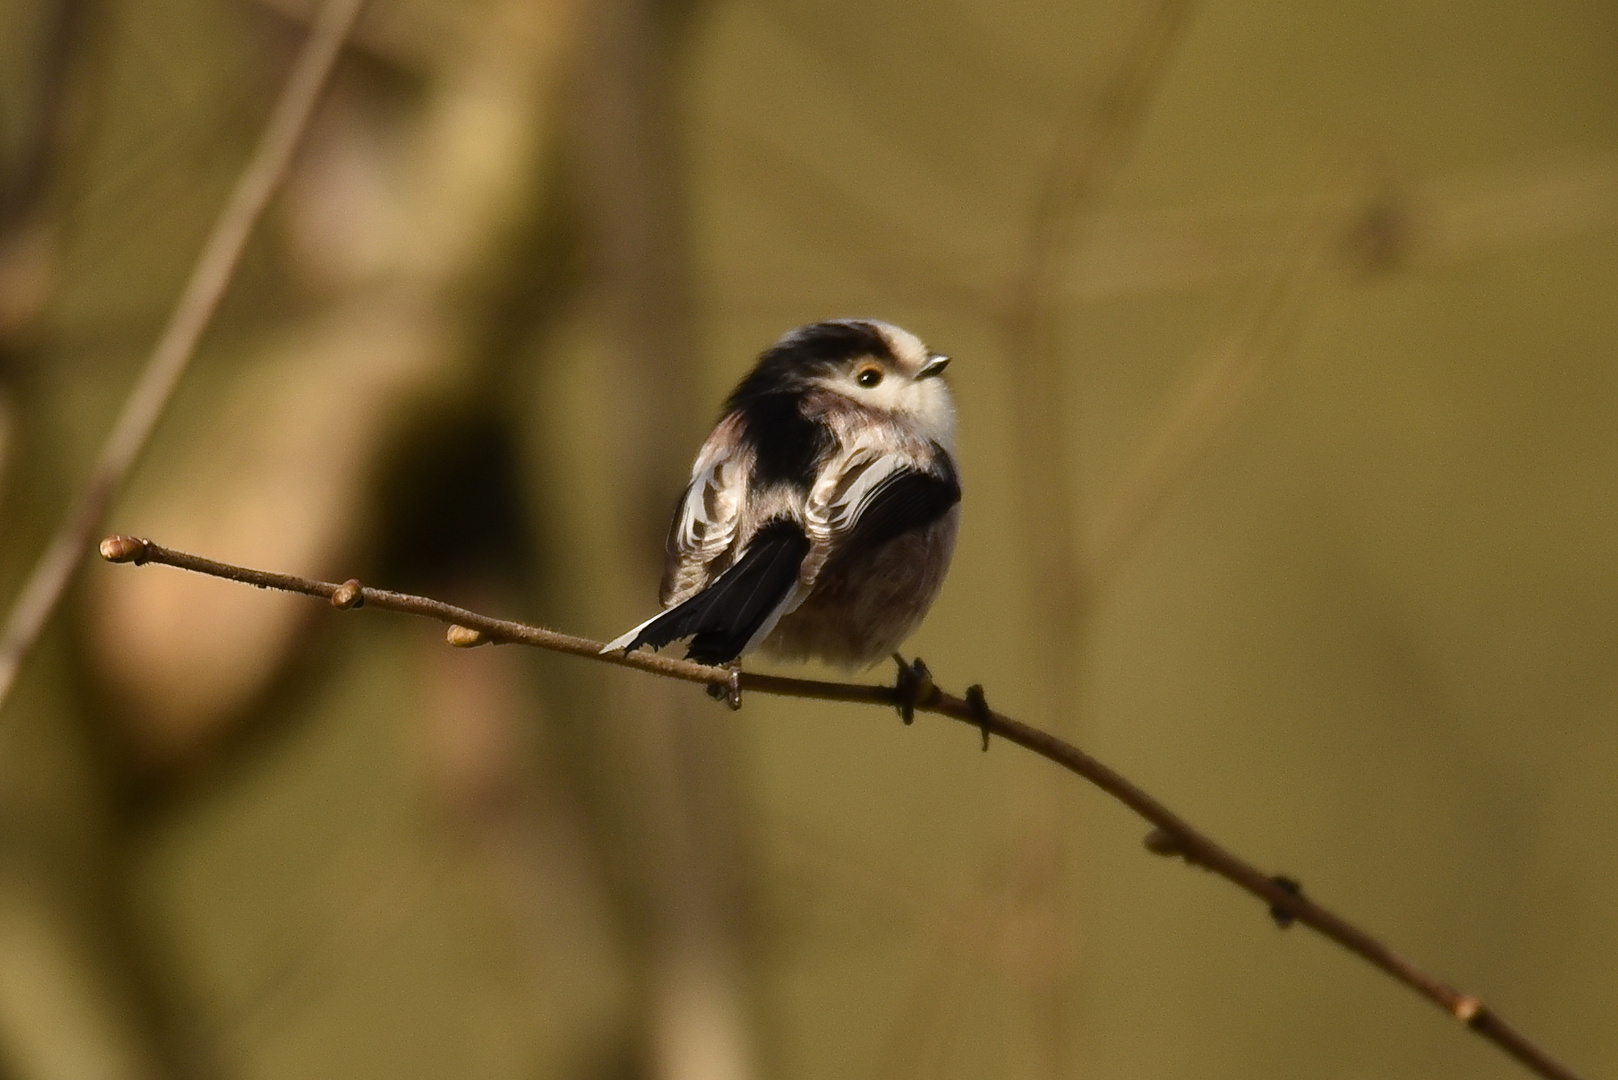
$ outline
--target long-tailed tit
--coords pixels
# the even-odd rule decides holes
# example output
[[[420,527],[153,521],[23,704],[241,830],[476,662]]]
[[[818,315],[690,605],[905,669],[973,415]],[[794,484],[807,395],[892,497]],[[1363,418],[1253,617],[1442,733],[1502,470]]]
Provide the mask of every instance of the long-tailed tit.
[[[726,402],[723,416],[701,449],[670,529],[660,597],[665,610],[608,645],[604,652],[689,639],[688,659],[723,665],[756,648],[787,659],[817,658],[846,667],[864,666],[889,654],[914,629],[934,600],[948,567],[958,528],[960,489],[953,454],[955,419],[952,398],[940,375],[948,362],[907,331],[879,321],[843,320],[811,324],[790,332],[768,349]]]

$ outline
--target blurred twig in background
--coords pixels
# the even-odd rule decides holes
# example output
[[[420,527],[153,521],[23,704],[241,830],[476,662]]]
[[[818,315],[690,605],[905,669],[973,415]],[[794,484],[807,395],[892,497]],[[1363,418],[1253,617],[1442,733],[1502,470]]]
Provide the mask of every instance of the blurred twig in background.
[[[365,606],[449,622],[448,641],[462,648],[491,643],[522,644],[721,689],[930,712],[962,722],[981,731],[986,751],[991,734],[1028,749],[1095,785],[1155,826],[1145,843],[1155,855],[1182,857],[1188,864],[1209,870],[1265,902],[1282,928],[1295,921],[1311,927],[1449,1012],[1453,1017],[1539,1075],[1554,1080],[1577,1080],[1577,1075],[1515,1029],[1477,997],[1462,992],[1420,968],[1365,931],[1308,898],[1296,881],[1267,874],[1228,851],[1126,778],[1059,737],[996,712],[986,705],[982,687],[972,687],[963,698],[944,693],[923,670],[919,682],[900,679],[898,686],[837,683],[736,671],[642,652],[604,654],[599,642],[508,620],[492,618],[430,598],[366,587],[356,580],[336,584],[230,565],[129,536],[112,536],[101,541],[100,553],[108,562],[164,565],[267,589],[276,589],[328,600],[342,610]],[[708,1061],[727,1066],[723,1059],[708,1057]]]
[[[591,256],[581,302],[592,333],[600,336],[601,406],[616,422],[600,449],[615,495],[591,543],[621,552],[642,572],[583,585],[576,570],[563,586],[575,606],[612,594],[614,582],[656,580],[667,494],[682,486],[685,462],[671,447],[683,446],[700,408],[694,391],[698,354],[683,167],[676,117],[684,45],[706,5],[688,0],[601,0],[586,9],[569,135],[575,147],[575,187]],[[574,712],[617,764],[620,785],[609,796],[618,834],[608,848],[617,857],[625,938],[637,950],[644,983],[636,997],[640,1066],[659,1080],[746,1080],[756,1074],[758,1037],[750,1010],[739,914],[742,885],[734,839],[749,816],[741,801],[727,743],[693,710],[698,704],[660,684],[620,682],[579,692]]]
[[[89,477],[13,605],[0,636],[0,708],[4,707],[21,665],[56,608],[115,494],[146,444],[187,367],[230,282],[252,230],[280,184],[348,34],[366,0],[330,0],[323,6],[266,124],[263,135],[218,218],[167,325],[106,440]]]
[[[1139,23],[1095,101],[1081,104],[1053,150],[1030,220],[1021,263],[1008,287],[1004,319],[1008,355],[1016,366],[1016,408],[1019,416],[1021,501],[1028,532],[1030,598],[1045,632],[1041,636],[1052,673],[1072,669],[1084,603],[1068,448],[1069,412],[1058,322],[1061,299],[1058,284],[1064,268],[1086,240],[1095,212],[1121,167],[1164,72],[1174,43],[1194,6],[1187,0],[1152,0],[1139,8]]]
[[[1128,9],[1134,25],[1095,97],[1084,95],[1051,151],[1028,224],[1021,259],[1006,288],[1001,327],[1011,365],[1018,466],[1016,488],[1024,532],[1027,609],[1039,634],[1028,644],[1045,684],[1046,723],[1072,732],[1081,682],[1084,622],[1090,583],[1084,578],[1070,438],[1069,375],[1060,333],[1062,271],[1089,237],[1093,219],[1125,161],[1194,4],[1187,0],[1147,0]],[[1073,814],[1063,814],[1064,790],[1037,786],[1017,849],[1022,854],[1012,878],[1022,883],[1012,902],[995,908],[1033,918],[1045,926],[1046,947],[1029,953],[1028,988],[1043,1045],[1045,1075],[1055,1080],[1073,1073],[1068,1017],[1073,996],[1077,927],[1065,917]]]
[[[1618,218],[1618,155],[1592,148],[1585,152],[1545,154],[1507,166],[1466,171],[1431,180],[1389,183],[1378,193],[1353,250],[1343,252],[1354,266],[1371,278],[1430,271],[1601,230]],[[1211,216],[1203,209],[1163,210],[1144,215],[1100,209],[1092,216],[1082,244],[1065,261],[1052,287],[1058,303],[1075,303],[1192,292],[1269,273],[1309,208],[1254,207],[1251,211]],[[1002,320],[1006,300],[1002,292],[973,281],[961,271],[984,260],[982,252],[929,250],[930,244],[815,172],[815,163],[737,138],[739,156],[776,190],[801,193],[782,212],[831,203],[866,224],[860,238],[871,243],[850,249],[847,256],[919,306],[969,310]],[[727,297],[729,310],[768,305],[776,298],[764,293]],[[841,309],[851,302],[833,296],[826,306]],[[799,210],[806,227],[812,224],[809,213]]]
[[[13,389],[26,339],[34,329],[50,289],[56,247],[45,207],[50,182],[62,152],[72,69],[82,48],[92,3],[88,0],[65,0],[50,7],[23,100],[15,111],[22,122],[8,153],[0,153],[0,505],[5,499],[8,462],[15,425]]]
[[[492,0],[474,5],[369,7],[288,179],[274,233],[259,250],[286,260],[285,288],[301,303],[257,334],[220,335],[218,359],[168,427],[187,436],[157,443],[127,496],[143,517],[186,532],[192,544],[320,574],[337,563],[383,509],[373,482],[403,443],[484,431],[486,456],[509,442],[501,379],[514,346],[553,306],[547,252],[530,251],[530,234],[556,195],[558,108],[577,39],[571,5]],[[253,604],[197,581],[126,581],[88,590],[96,662],[122,705],[120,723],[149,763],[198,765],[243,736],[242,717],[298,658],[297,606]],[[315,9],[293,1],[266,11],[248,9],[250,27],[291,37]],[[469,494],[499,488],[497,459],[441,487]],[[427,563],[457,556],[456,544],[441,539],[379,557]],[[477,455],[472,447],[423,447],[434,475]],[[512,295],[525,299],[522,319],[511,317]],[[419,489],[407,501],[431,520]],[[478,542],[498,548],[497,531],[485,530]],[[178,617],[202,606],[209,618]],[[356,413],[354,399],[375,406]]]
[[[1078,574],[1088,593],[1104,586],[1139,541],[1158,510],[1220,432],[1230,425],[1263,387],[1265,378],[1287,343],[1303,303],[1343,251],[1345,239],[1360,237],[1349,228],[1372,221],[1383,204],[1362,194],[1362,183],[1334,183],[1319,208],[1300,216],[1290,237],[1257,287],[1251,306],[1206,354],[1192,361],[1179,389],[1110,496],[1096,507],[1078,558]]]

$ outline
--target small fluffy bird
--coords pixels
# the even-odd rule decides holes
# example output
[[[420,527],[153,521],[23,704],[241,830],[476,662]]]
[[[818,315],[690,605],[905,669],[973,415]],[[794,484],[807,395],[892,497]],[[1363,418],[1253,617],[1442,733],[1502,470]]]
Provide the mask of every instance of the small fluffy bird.
[[[702,446],[668,534],[660,613],[606,646],[604,652],[689,639],[687,658],[706,664],[725,665],[757,648],[786,659],[817,658],[847,668],[864,667],[892,653],[921,620],[941,586],[956,540],[961,492],[953,456],[956,414],[942,374],[948,362],[904,329],[871,319],[813,323],[790,332],[767,350],[731,395],[718,424]]]

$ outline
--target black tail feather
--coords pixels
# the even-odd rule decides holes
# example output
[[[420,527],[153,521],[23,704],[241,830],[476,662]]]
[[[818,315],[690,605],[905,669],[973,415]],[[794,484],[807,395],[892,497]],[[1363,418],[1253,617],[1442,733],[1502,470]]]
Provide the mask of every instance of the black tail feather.
[[[719,665],[734,660],[796,585],[799,569],[811,545],[801,527],[792,521],[778,520],[764,525],[754,536],[740,559],[704,590],[648,623],[627,646],[627,652],[646,644],[658,649],[676,640],[691,637],[686,657],[700,663]]]

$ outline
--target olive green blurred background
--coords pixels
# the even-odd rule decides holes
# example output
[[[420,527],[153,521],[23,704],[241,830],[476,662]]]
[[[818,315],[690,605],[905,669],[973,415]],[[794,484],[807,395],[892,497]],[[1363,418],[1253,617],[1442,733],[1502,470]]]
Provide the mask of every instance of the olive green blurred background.
[[[384,584],[605,639],[652,610],[663,519],[721,397],[762,347],[801,321],[854,314],[895,320],[954,357],[966,518],[951,579],[912,647],[952,690],[982,681],[994,706],[1074,738],[1218,837],[1489,1002],[1588,1077],[1618,1075],[1618,7],[1609,2],[1357,4],[775,0],[373,0],[290,178],[109,529],[267,568]],[[1402,988],[1209,876],[1146,854],[1138,819],[1034,757],[938,719],[752,696],[735,715],[688,687],[517,650],[449,651],[436,628],[180,575],[90,564],[6,707],[0,732],[0,1077],[994,1078],[1516,1077],[1518,1067]],[[3,0],[0,11],[0,596],[9,604],[136,374],[303,35],[309,0]]]

